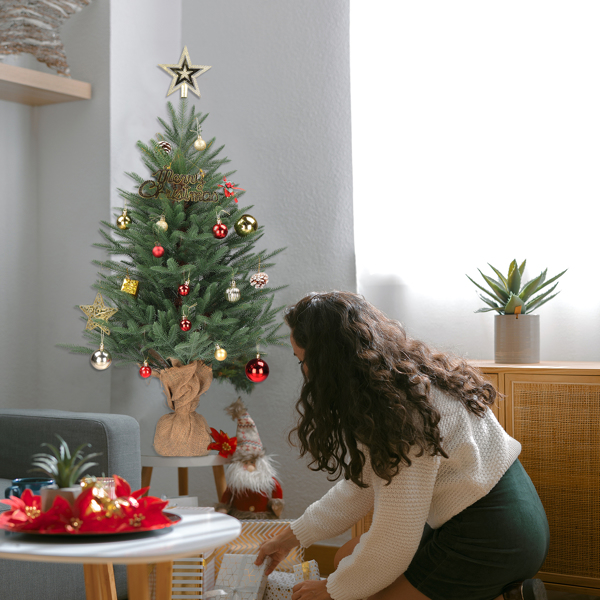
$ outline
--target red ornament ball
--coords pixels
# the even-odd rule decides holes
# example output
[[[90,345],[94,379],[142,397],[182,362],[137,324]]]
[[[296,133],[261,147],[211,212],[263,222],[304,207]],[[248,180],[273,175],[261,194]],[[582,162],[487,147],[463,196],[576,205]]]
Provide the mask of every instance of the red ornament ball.
[[[139,372],[140,374],[143,378],[147,378],[151,376],[152,371],[151,367],[146,364],[148,363],[146,363],[140,368]]]
[[[163,256],[165,251],[163,247],[157,244],[158,245],[155,245],[152,251],[153,255],[156,257],[161,257]]]
[[[180,322],[179,326],[182,331],[186,332],[190,330],[192,325],[190,320],[188,318],[184,317],[183,317]]]
[[[228,229],[226,225],[222,223],[217,223],[219,224],[214,225],[212,229],[214,237],[218,239],[223,239],[227,236],[228,232]]]
[[[251,381],[255,383],[259,383],[264,381],[268,377],[269,373],[269,366],[262,358],[256,358],[251,360],[246,364],[245,371],[247,378]]]
[[[189,284],[183,284],[178,287],[178,292],[180,296],[187,296],[190,292],[190,288]]]

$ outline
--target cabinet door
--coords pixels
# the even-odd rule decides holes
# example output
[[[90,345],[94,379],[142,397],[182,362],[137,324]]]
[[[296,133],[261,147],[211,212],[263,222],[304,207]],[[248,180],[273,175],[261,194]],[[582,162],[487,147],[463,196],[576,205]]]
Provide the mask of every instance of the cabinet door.
[[[495,401],[494,405],[490,407],[496,417],[502,426],[505,427],[504,403],[500,396],[498,396]],[[499,383],[499,377],[497,373],[484,373],[483,374],[486,379],[491,383],[498,392],[501,392]]]
[[[561,585],[554,588],[597,594],[600,585],[600,376],[546,375],[507,373],[504,380],[506,397],[506,431],[522,443],[521,462],[532,480],[544,505],[550,526],[551,538],[549,554],[538,576],[547,582]]]

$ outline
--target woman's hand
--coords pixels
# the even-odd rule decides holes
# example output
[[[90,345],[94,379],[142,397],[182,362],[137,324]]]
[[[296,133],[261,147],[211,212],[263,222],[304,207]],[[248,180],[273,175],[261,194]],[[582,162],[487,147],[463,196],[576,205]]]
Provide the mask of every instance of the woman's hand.
[[[304,581],[299,583],[294,586],[293,591],[292,600],[332,600],[326,586],[327,582],[326,580],[310,580],[308,581]]]
[[[271,561],[264,572],[267,576],[272,573],[281,561],[284,560],[292,549],[300,545],[299,541],[294,534],[289,524],[284,531],[276,536],[263,542],[259,548],[258,556],[255,565],[259,566],[264,562],[265,558],[270,557]]]

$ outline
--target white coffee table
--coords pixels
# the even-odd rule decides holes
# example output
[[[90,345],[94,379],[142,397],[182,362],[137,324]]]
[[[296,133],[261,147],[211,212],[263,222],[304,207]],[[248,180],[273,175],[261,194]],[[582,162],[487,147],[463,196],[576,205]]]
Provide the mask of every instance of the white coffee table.
[[[149,587],[148,583],[149,565],[156,564],[156,600],[171,600],[171,586],[173,559],[195,555],[208,552],[235,539],[241,533],[241,522],[234,518],[220,513],[193,514],[181,514],[183,520],[169,528],[150,533],[118,536],[87,537],[45,536],[0,532],[0,558],[55,563],[83,563],[87,600],[117,600],[112,564],[127,564],[128,600],[149,600]],[[167,512],[178,513],[176,509]]]

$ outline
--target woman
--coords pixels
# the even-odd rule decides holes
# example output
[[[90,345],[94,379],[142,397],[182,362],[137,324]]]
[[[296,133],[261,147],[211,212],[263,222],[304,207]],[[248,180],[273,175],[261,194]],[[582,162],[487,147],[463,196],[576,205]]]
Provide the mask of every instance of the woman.
[[[326,581],[309,581],[296,585],[292,600],[427,600],[541,599],[546,597],[542,581],[532,578],[545,560],[550,540],[545,512],[534,487],[517,458],[522,446],[504,431],[489,408],[497,397],[494,389],[479,372],[464,361],[433,351],[421,342],[407,337],[400,324],[391,320],[359,296],[345,291],[308,295],[286,311],[285,320],[291,330],[290,340],[305,377],[297,407],[301,419],[294,431],[299,439],[301,454],[312,457],[311,468],[344,478],[281,534],[262,544],[256,564],[270,556],[269,574],[295,545],[306,546],[341,534],[374,508],[373,522],[369,531],[341,548],[336,557],[336,569]]]

